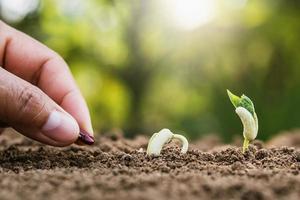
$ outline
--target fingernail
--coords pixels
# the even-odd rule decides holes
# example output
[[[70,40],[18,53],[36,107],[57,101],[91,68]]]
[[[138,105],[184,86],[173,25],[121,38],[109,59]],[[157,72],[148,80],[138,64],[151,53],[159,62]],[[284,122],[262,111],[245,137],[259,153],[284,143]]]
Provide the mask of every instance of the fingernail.
[[[78,139],[79,140],[84,143],[90,145],[94,144],[95,140],[94,142],[94,137],[90,135],[90,134],[83,130],[80,130],[80,131]]]
[[[48,137],[56,141],[61,142],[68,142],[75,141],[78,136],[79,128],[77,122],[70,116],[64,113],[56,111],[52,111],[47,120],[47,121],[42,128],[42,133]]]

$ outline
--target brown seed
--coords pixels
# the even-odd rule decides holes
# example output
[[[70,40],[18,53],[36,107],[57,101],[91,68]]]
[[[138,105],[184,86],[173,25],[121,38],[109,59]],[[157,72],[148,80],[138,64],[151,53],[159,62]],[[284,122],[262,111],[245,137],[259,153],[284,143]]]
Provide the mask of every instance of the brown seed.
[[[84,143],[90,145],[94,144],[95,140],[94,142],[94,137],[90,135],[90,134],[83,130],[80,130],[80,131],[78,139],[79,140]]]

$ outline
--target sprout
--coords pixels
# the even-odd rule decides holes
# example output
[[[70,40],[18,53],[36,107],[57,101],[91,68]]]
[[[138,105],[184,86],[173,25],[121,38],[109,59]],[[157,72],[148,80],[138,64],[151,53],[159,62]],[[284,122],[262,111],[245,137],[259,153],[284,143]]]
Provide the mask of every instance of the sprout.
[[[164,145],[169,142],[173,139],[177,139],[181,141],[182,145],[181,153],[186,153],[188,149],[188,143],[187,139],[183,136],[178,134],[174,134],[168,129],[163,129],[157,133],[154,133],[150,139],[148,145],[147,150],[147,154],[149,155],[153,155],[157,156],[161,154],[160,153]]]
[[[258,131],[258,119],[255,110],[253,102],[247,96],[243,95],[239,97],[233,94],[228,90],[227,91],[228,95],[232,103],[236,109],[237,114],[240,118],[242,122],[244,128],[243,133],[244,138],[243,149],[243,154],[247,149],[248,151],[249,142],[255,139],[257,135]]]

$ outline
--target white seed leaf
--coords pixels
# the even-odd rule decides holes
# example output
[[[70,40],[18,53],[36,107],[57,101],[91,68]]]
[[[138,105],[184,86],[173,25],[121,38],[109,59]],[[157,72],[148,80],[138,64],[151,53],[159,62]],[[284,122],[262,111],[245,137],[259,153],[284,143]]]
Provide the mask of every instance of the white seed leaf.
[[[173,133],[168,129],[162,129],[160,132],[156,133],[154,133],[152,137],[150,139],[148,144],[147,153],[149,155],[153,155],[157,156],[161,154],[160,153],[164,145],[165,144],[171,140],[173,136]]]
[[[189,146],[188,141],[184,136],[178,134],[174,134],[173,137],[173,138],[177,139],[181,141],[182,145],[181,153],[185,154],[186,153],[188,149],[188,144]]]
[[[235,109],[237,114],[240,118],[244,127],[244,131],[243,132],[244,138],[248,139],[250,141],[254,140],[256,138],[258,131],[258,122],[256,113],[254,113],[254,117],[246,108],[242,107],[239,107]]]

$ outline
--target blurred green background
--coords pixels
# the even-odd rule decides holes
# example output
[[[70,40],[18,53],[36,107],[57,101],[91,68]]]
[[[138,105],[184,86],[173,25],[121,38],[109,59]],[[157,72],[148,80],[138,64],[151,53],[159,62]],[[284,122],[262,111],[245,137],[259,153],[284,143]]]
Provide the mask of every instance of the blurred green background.
[[[239,95],[244,93],[254,101],[259,119],[260,125],[259,139],[268,139],[280,131],[300,127],[300,66],[299,46],[300,42],[300,1],[294,0],[134,0],[0,0],[0,11],[2,20],[42,42],[59,53],[68,63],[89,105],[95,129],[100,133],[116,128],[122,129],[128,137],[137,134],[150,134],[165,127],[175,131],[182,132],[192,139],[211,133],[220,134],[227,142],[235,135],[241,136],[242,126],[226,94],[226,88]]]

